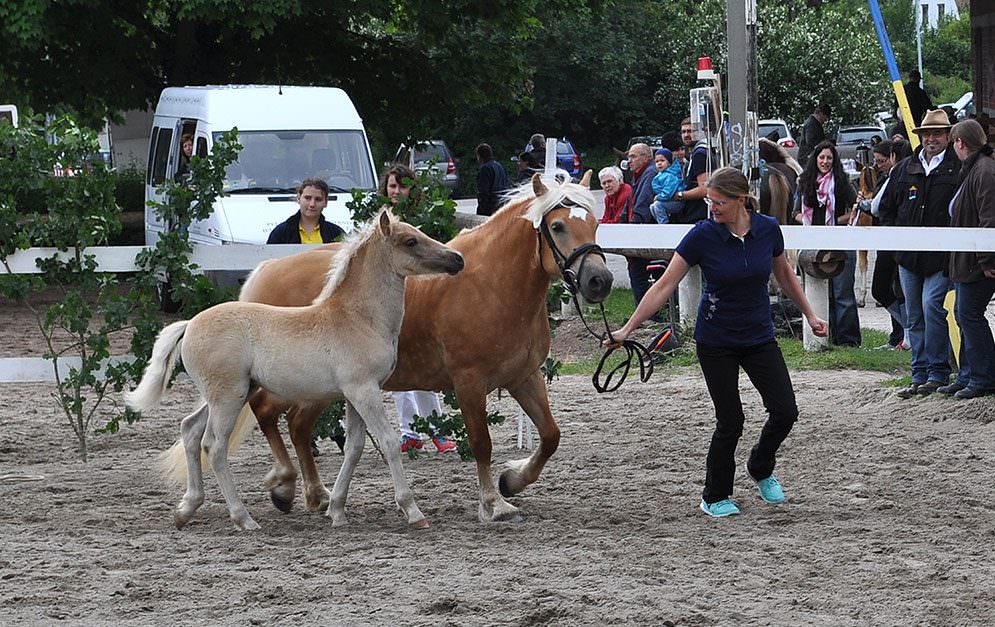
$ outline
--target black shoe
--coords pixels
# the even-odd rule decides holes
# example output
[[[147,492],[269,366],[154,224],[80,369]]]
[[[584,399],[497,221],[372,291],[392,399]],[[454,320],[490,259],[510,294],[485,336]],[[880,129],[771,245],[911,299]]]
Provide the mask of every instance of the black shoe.
[[[311,452],[313,457],[317,457],[321,455],[321,453],[316,443],[312,441],[311,448]]]
[[[344,453],[345,437],[343,434],[334,434],[331,439],[335,442],[340,452],[340,453]]]
[[[922,396],[927,396],[938,390],[939,388],[944,386],[945,384],[935,381],[929,381],[919,386],[917,390],[916,389],[916,394]]]
[[[921,384],[913,383],[907,388],[905,388],[897,392],[897,396],[902,399],[908,399],[914,397],[917,393]]]
[[[941,394],[953,396],[958,392],[966,388],[967,387],[955,382],[948,385],[943,386],[939,387],[936,391]]]
[[[977,388],[969,387],[965,387],[954,394],[954,398],[960,400],[966,400],[988,395],[992,393],[991,391],[984,390]]]

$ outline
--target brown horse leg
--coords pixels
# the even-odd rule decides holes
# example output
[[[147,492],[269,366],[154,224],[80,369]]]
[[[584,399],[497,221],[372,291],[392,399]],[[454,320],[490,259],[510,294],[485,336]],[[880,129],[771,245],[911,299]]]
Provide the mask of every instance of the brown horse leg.
[[[481,522],[492,522],[503,521],[520,522],[522,518],[519,510],[504,499],[495,486],[491,472],[491,462],[492,446],[486,419],[486,391],[475,385],[463,385],[456,383],[455,389],[461,412],[464,418],[470,447],[476,461],[480,493],[478,511],[478,516]]]
[[[868,260],[868,251],[862,250],[857,252],[858,258],[858,264],[856,282],[856,300],[859,306],[864,306],[866,301],[866,295],[867,289],[866,284],[867,280]]]
[[[323,403],[296,406],[287,418],[290,435],[296,451],[302,474],[305,500],[305,505],[308,511],[315,512],[324,510],[328,507],[330,493],[323,483],[317,469],[312,450],[311,441],[314,423],[328,405]]]
[[[540,436],[540,444],[530,457],[509,463],[507,468],[500,476],[499,485],[502,496],[510,496],[519,493],[528,485],[537,480],[545,464],[559,446],[560,431],[550,411],[545,383],[541,372],[537,370],[534,374],[515,386],[508,388],[509,393],[521,406],[536,426]]]
[[[269,444],[274,457],[274,465],[264,479],[263,484],[270,492],[271,500],[275,507],[285,513],[291,510],[296,492],[297,471],[290,458],[289,454],[279,430],[278,420],[281,414],[288,409],[289,405],[260,388],[249,399],[249,405],[256,417],[257,421]]]

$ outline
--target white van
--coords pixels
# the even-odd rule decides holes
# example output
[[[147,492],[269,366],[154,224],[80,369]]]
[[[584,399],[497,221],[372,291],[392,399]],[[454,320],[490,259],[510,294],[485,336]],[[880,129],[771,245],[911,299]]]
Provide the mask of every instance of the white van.
[[[167,178],[174,178],[180,163],[181,138],[188,134],[194,138],[194,153],[205,157],[221,133],[237,126],[241,151],[236,162],[227,167],[224,189],[228,195],[218,199],[210,217],[192,224],[189,231],[190,242],[204,244],[265,243],[272,229],[297,211],[295,187],[304,179],[316,177],[326,180],[330,187],[329,202],[323,217],[348,231],[353,227],[347,205],[352,189],[372,190],[377,186],[375,166],[363,123],[348,95],[337,87],[233,86],[170,87],[162,91],[154,116],[150,139],[145,200],[164,200],[156,190]],[[145,206],[146,245],[154,245],[167,225],[157,219],[153,210]]]

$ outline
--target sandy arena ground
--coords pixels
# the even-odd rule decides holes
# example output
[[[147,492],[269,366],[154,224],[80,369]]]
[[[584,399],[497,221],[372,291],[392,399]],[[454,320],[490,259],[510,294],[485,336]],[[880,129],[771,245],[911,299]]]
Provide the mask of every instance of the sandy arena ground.
[[[94,436],[89,464],[77,461],[73,437],[43,384],[0,384],[0,476],[0,624],[135,625],[312,625],[743,625],[747,624],[892,625],[960,625],[989,623],[995,615],[995,398],[959,402],[938,398],[902,402],[878,384],[889,375],[855,372],[794,372],[802,417],[782,449],[778,471],[789,498],[784,505],[763,504],[749,479],[739,472],[734,496],[744,513],[732,519],[710,520],[697,509],[713,412],[699,372],[658,373],[647,385],[629,380],[617,394],[597,395],[586,377],[563,377],[551,386],[552,406],[563,432],[561,446],[538,482],[512,500],[527,517],[523,524],[481,524],[476,517],[477,486],[473,464],[432,452],[404,463],[419,505],[433,524],[425,531],[410,531],[394,506],[387,469],[369,445],[352,484],[348,527],[333,529],[326,517],[305,512],[299,499],[288,515],[274,509],[260,483],[271,459],[263,437],[257,431],[232,462],[242,496],[262,530],[245,534],[234,530],[212,475],[207,474],[207,500],[187,529],[174,530],[171,511],[183,491],[163,484],[154,471],[155,455],[178,437],[178,420],[196,405],[196,392],[188,381],[178,383],[158,411],[113,436]],[[508,397],[490,402],[510,419],[493,430],[496,465],[525,455],[515,448],[517,411]],[[744,376],[742,387],[748,419],[738,458],[741,463],[762,427],[763,408]],[[12,323],[11,309],[1,307],[3,355],[25,355],[25,328]],[[343,458],[326,442],[318,464],[329,485]]]

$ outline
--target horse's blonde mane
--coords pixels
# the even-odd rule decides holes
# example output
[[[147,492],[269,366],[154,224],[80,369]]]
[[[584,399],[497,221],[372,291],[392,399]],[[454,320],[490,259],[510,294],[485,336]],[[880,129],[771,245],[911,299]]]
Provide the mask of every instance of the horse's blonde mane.
[[[331,261],[324,285],[321,291],[311,303],[316,304],[329,298],[335,290],[342,282],[347,273],[351,261],[359,249],[377,233],[377,222],[379,213],[372,220],[363,227],[355,230],[342,241],[343,247],[336,252]]]
[[[544,179],[543,183],[548,191],[540,197],[536,197],[531,180],[511,191],[505,201],[509,204],[527,200],[532,201],[527,211],[521,217],[531,222],[537,228],[543,216],[555,208],[565,204],[579,207],[594,215],[595,198],[588,188],[578,184],[570,182],[570,176],[566,171],[558,170],[555,181]]]

